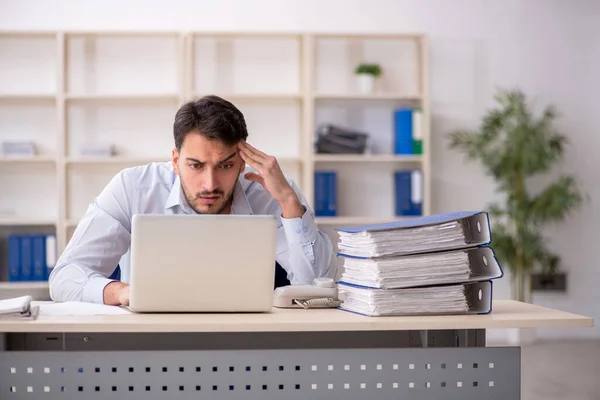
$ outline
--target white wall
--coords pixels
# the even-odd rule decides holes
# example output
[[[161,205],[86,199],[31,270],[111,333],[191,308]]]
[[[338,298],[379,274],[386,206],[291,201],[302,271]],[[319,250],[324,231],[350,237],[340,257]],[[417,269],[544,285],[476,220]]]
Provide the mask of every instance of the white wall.
[[[570,137],[571,145],[562,171],[576,173],[590,198],[583,211],[558,228],[549,231],[549,239],[554,249],[562,255],[565,269],[569,271],[569,295],[547,295],[534,297],[537,304],[588,315],[600,321],[600,294],[597,284],[600,280],[600,269],[594,256],[594,248],[600,240],[600,187],[597,183],[600,169],[597,153],[600,148],[600,135],[595,134],[600,125],[600,113],[595,110],[595,95],[600,92],[600,2],[589,1],[531,0],[486,1],[482,0],[287,0],[174,0],[167,3],[163,0],[128,1],[108,0],[97,2],[32,0],[22,1],[0,0],[0,29],[37,30],[183,30],[295,31],[426,32],[431,38],[431,76],[434,152],[433,175],[434,211],[483,208],[494,196],[492,183],[483,175],[475,164],[465,165],[460,154],[447,150],[444,135],[456,128],[474,128],[486,107],[491,104],[491,96],[496,87],[520,87],[541,105],[551,102],[557,105],[562,115],[558,127]],[[600,337],[600,328],[590,329],[563,329],[540,332],[544,337],[557,336]],[[509,297],[507,277],[496,284],[496,299]]]

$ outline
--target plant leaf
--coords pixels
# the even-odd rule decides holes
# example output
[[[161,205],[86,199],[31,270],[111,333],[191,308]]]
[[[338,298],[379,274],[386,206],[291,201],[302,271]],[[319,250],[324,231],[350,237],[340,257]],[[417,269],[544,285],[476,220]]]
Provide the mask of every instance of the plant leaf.
[[[544,191],[532,199],[529,211],[529,215],[532,221],[537,224],[541,224],[547,222],[556,222],[564,219],[568,212],[579,207],[583,200],[583,196],[577,187],[575,180],[569,176],[562,176],[555,182],[546,187]]]

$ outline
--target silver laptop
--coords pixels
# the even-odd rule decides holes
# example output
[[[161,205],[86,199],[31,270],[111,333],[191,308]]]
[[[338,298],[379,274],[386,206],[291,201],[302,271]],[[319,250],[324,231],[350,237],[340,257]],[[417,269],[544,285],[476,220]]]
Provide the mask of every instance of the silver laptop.
[[[133,216],[131,241],[130,310],[137,312],[263,312],[270,311],[273,305],[277,224],[275,216],[259,215],[157,215],[141,214]]]

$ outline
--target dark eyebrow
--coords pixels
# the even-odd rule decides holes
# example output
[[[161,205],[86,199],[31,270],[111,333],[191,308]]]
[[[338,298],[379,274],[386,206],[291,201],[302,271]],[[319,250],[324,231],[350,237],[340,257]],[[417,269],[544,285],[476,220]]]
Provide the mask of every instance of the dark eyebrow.
[[[228,156],[224,159],[220,161],[217,162],[217,164],[221,164],[225,162],[234,157],[237,153],[238,152],[234,152]],[[186,160],[194,162],[201,164],[206,164],[206,162],[201,161],[197,159],[191,157],[187,157]]]
[[[237,153],[237,152],[238,151],[234,152],[228,156],[224,159],[218,162],[220,164],[221,164],[229,160],[234,157]]]

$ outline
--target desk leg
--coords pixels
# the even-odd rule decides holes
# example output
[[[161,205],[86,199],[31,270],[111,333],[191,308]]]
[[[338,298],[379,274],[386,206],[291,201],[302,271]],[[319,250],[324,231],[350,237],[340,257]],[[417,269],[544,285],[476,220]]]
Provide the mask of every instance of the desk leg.
[[[492,348],[477,346],[481,334],[476,331],[461,332],[449,331],[249,333],[225,334],[59,334],[64,340],[56,340],[56,334],[48,335],[52,339],[44,342],[41,334],[24,334],[20,340],[8,340],[9,348],[0,358],[0,399],[29,399],[37,393],[44,399],[132,398],[147,399],[172,398],[251,399],[461,399],[470,398],[499,400],[520,399],[520,350],[516,348]],[[58,348],[60,342],[64,349],[50,350]]]

